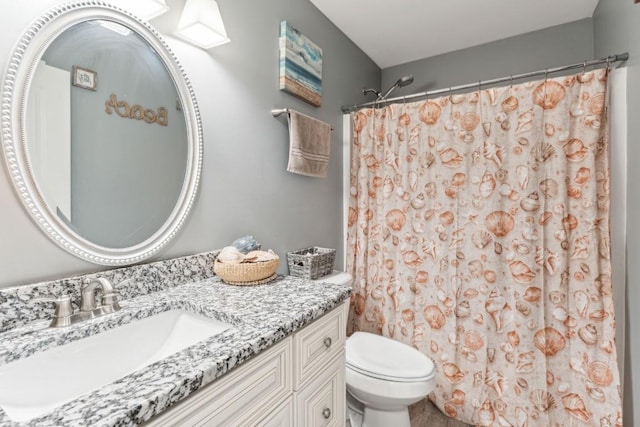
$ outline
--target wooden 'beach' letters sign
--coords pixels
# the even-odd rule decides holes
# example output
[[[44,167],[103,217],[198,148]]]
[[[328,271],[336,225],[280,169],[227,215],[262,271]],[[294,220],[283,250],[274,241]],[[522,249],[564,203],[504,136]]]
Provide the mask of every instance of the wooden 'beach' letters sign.
[[[164,107],[159,107],[157,112],[151,109],[145,109],[139,105],[130,106],[126,101],[118,101],[117,96],[113,93],[105,103],[105,112],[110,115],[114,111],[121,117],[130,119],[143,120],[147,123],[156,123],[163,126],[167,126],[168,122],[168,110]]]

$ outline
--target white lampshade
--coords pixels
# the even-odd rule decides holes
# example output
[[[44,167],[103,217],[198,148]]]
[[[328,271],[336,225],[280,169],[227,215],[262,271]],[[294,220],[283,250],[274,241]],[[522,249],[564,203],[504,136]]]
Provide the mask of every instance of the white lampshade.
[[[185,5],[178,24],[176,35],[189,42],[202,48],[206,49],[230,42],[230,40],[227,35],[217,2],[214,0],[186,0]]]
[[[112,3],[126,10],[135,16],[145,20],[150,20],[168,11],[169,10],[165,0],[115,0],[117,1],[112,1]]]

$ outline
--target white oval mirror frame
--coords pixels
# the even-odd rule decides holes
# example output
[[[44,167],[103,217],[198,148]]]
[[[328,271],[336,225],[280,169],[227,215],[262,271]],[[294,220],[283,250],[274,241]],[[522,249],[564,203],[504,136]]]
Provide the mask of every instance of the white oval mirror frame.
[[[77,257],[96,264],[115,266],[133,264],[149,258],[165,247],[183,225],[195,200],[201,172],[203,152],[202,125],[193,89],[182,67],[172,52],[156,31],[147,23],[118,8],[99,1],[83,1],[54,7],[34,22],[19,41],[15,48],[7,66],[1,97],[0,125],[3,151],[10,176],[18,196],[31,217],[44,233],[58,245]],[[175,207],[163,225],[150,237],[136,245],[123,248],[111,248],[98,245],[80,236],[54,214],[48,206],[34,177],[28,153],[25,129],[27,100],[31,81],[39,60],[53,40],[62,32],[74,25],[91,20],[108,20],[126,26],[147,42],[160,58],[174,82],[179,96],[186,123],[188,145],[187,166],[183,185]]]

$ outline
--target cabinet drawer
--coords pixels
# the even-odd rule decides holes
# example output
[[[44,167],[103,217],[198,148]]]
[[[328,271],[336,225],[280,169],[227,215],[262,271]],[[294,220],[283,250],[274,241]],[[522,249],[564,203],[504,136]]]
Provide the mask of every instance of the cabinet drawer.
[[[326,373],[313,379],[300,390],[294,394],[296,403],[295,425],[307,427],[344,427],[345,421],[346,390],[345,385],[345,354],[343,349],[329,365],[325,365]]]
[[[348,312],[349,302],[347,301],[301,330],[294,335],[294,390],[302,387],[306,381],[324,371],[328,362],[338,354],[344,350],[346,335],[346,324]]]
[[[264,418],[259,413],[265,414],[272,408],[285,401],[292,391],[290,370],[292,339],[288,338],[251,360],[195,393],[182,402],[153,418],[146,426],[234,426],[247,425],[248,420]]]

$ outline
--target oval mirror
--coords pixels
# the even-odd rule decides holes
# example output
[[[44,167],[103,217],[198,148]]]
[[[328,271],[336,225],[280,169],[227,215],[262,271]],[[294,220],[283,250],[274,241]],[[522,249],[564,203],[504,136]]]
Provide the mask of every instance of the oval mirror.
[[[174,237],[186,219],[196,194],[201,168],[203,143],[200,118],[192,88],[180,65],[166,44],[152,27],[118,8],[97,2],[64,5],[49,11],[31,26],[19,42],[10,60],[2,93],[2,143],[6,162],[17,193],[32,218],[51,239],[77,257],[102,265],[124,265],[138,262],[158,252]]]

